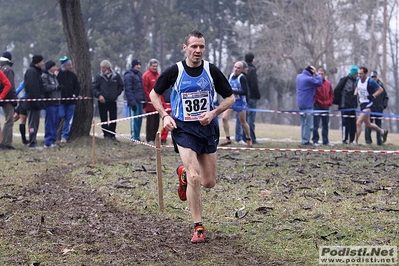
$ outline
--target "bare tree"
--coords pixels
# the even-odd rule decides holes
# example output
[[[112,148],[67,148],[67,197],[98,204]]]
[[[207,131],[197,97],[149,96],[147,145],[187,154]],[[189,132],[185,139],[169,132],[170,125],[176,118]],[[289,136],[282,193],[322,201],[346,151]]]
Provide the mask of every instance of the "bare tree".
[[[295,75],[308,65],[323,66],[332,74],[336,74],[337,64],[334,54],[340,50],[338,41],[341,37],[339,20],[336,19],[336,6],[332,0],[314,0],[284,1],[250,0],[249,4],[259,30],[262,34],[259,39],[255,41],[254,47],[256,47],[254,52],[260,55],[257,61],[259,68],[267,72],[257,74],[266,78],[265,86],[269,86],[271,108],[281,110],[293,108],[292,104],[295,100]],[[290,124],[298,123],[298,121],[291,121],[287,118]],[[294,97],[292,101],[289,97]]]
[[[81,86],[80,96],[91,96],[90,85],[91,87],[91,69],[89,47],[81,10],[80,0],[59,0],[61,14],[64,34],[66,39],[70,56],[74,64],[74,68]],[[74,139],[78,137],[89,135],[93,114],[93,100],[83,100],[77,102],[77,105],[69,138]]]
[[[389,103],[388,110],[392,113],[398,114],[399,110],[398,106],[399,92],[399,18],[396,11],[396,21],[395,30],[391,29],[390,28],[388,32],[390,56],[391,64],[391,68],[388,69],[392,74],[390,83],[388,79],[385,81],[386,87],[394,88],[388,93],[390,98]],[[399,122],[397,119],[395,124],[391,119],[391,130],[393,126],[394,127],[399,128]]]

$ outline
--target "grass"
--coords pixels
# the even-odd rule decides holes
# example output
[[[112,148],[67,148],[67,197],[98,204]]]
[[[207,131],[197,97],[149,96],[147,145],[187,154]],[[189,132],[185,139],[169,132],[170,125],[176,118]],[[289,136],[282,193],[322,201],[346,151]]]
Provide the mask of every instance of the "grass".
[[[118,146],[98,138],[96,150],[97,164],[91,165],[91,138],[84,138],[54,149],[35,152],[19,147],[17,151],[4,152],[0,167],[0,233],[3,237],[0,243],[0,265],[27,265],[38,261],[43,265],[269,265],[317,265],[318,247],[324,245],[398,245],[398,189],[399,185],[397,155],[219,150],[218,155],[218,181],[215,189],[202,189],[203,205],[203,220],[208,231],[209,243],[194,246],[188,243],[191,231],[191,219],[186,202],[177,201],[175,168],[180,162],[178,155],[168,148],[162,150],[162,163],[165,212],[159,212],[155,168],[155,150],[139,145],[132,146],[123,140]],[[280,147],[297,148],[299,141],[299,127],[268,125],[257,125],[259,138],[263,140],[263,147]],[[390,134],[386,148],[397,150],[398,134]],[[120,122],[116,130],[128,134],[129,127]],[[330,138],[338,141],[341,134],[337,131],[331,131]],[[167,233],[163,241],[158,241],[159,231]],[[355,148],[366,149],[382,147],[364,145]],[[60,252],[66,248],[75,250],[64,255]],[[353,148],[337,144],[337,149]],[[201,255],[192,258],[193,252]],[[134,233],[140,231],[139,237]]]

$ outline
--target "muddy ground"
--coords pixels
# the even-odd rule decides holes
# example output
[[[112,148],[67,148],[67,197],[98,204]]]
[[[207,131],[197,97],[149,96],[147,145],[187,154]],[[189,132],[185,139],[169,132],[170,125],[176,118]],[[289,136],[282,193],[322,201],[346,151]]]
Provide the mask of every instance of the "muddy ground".
[[[69,143],[50,151],[35,152],[20,146],[16,151],[8,152],[4,159],[3,170],[1,175],[0,208],[0,265],[313,265],[294,259],[274,259],[265,254],[258,253],[245,244],[245,240],[237,234],[230,234],[216,230],[207,231],[206,243],[194,245],[189,242],[192,232],[192,227],[190,223],[151,211],[138,211],[134,208],[125,209],[117,202],[110,200],[109,190],[128,190],[132,187],[116,187],[115,182],[106,186],[106,190],[93,186],[82,178],[70,178],[83,173],[87,176],[101,175],[98,165],[105,169],[109,167],[130,167],[137,169],[149,164],[154,171],[154,163],[147,160],[154,158],[151,150],[144,147],[132,147],[127,143],[113,144],[97,139],[97,164],[93,166],[91,162],[91,139],[87,138],[74,143]],[[307,176],[317,167],[317,162],[306,163],[306,156],[300,153],[268,152],[254,156],[250,153],[240,153],[229,151],[220,151],[219,164],[229,167],[228,171],[234,171],[234,166],[241,160],[245,160],[249,166],[278,167],[278,158],[282,158],[288,162],[286,171]],[[377,165],[378,156],[370,155],[368,160],[376,167],[390,167],[397,171],[396,159],[384,157],[382,166]],[[170,163],[167,173],[179,163],[179,158],[170,150],[163,153],[164,164]],[[245,177],[247,182],[258,177],[252,169]],[[223,176],[220,181],[240,184],[241,179],[236,180]],[[346,161],[340,158],[340,167],[357,160]],[[332,161],[335,165],[337,160],[322,158],[321,162]],[[311,160],[317,160],[318,154],[309,154]],[[287,176],[286,183],[292,183],[291,177]],[[349,168],[334,171],[353,171]]]

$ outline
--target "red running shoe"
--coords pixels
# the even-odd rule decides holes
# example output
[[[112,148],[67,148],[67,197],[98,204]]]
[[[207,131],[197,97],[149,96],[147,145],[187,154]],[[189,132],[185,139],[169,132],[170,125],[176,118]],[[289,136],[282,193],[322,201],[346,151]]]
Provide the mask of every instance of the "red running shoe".
[[[193,244],[205,242],[205,238],[204,233],[205,230],[203,226],[196,226],[194,230],[194,232],[193,236],[191,240],[191,243],[195,243]]]
[[[178,167],[176,171],[178,175],[179,179],[178,193],[179,197],[182,201],[186,201],[187,199],[186,195],[187,185],[187,180],[186,173],[185,169],[183,165],[182,165]]]

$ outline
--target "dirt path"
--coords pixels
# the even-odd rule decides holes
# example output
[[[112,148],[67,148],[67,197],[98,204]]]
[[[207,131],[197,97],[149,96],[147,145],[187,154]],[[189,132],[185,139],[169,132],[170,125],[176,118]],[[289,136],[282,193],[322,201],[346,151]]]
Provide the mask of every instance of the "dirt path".
[[[8,232],[7,236],[2,236],[2,241],[9,241],[26,251],[13,256],[2,258],[4,265],[26,265],[32,252],[41,253],[46,253],[52,263],[43,263],[39,265],[195,265],[203,257],[214,257],[216,262],[202,265],[280,265],[276,262],[270,263],[261,260],[247,251],[237,239],[214,232],[208,232],[206,244],[196,245],[190,244],[187,236],[191,234],[191,228],[184,224],[153,216],[141,216],[118,209],[103,200],[96,191],[91,191],[83,184],[68,184],[65,178],[72,169],[63,168],[37,177],[37,184],[32,187],[20,187],[15,189],[13,195],[7,195],[9,212],[3,213],[0,222],[2,232]],[[37,263],[41,262],[39,257]]]

